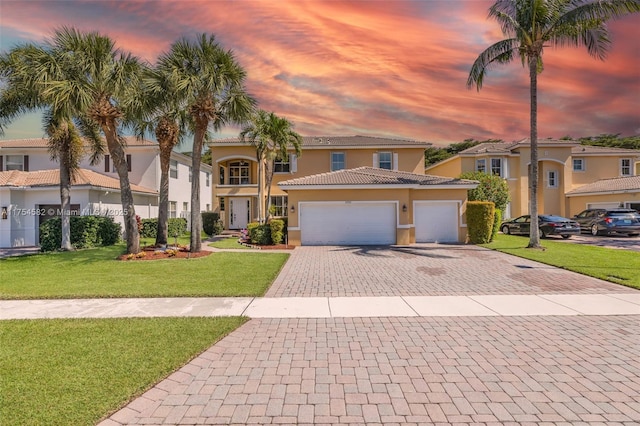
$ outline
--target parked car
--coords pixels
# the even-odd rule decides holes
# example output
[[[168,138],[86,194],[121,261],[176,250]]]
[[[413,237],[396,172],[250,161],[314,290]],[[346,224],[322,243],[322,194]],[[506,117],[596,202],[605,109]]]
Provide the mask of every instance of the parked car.
[[[636,236],[640,234],[640,215],[636,210],[630,209],[617,208],[615,209],[587,209],[572,218],[580,223],[583,231],[589,232],[593,235],[625,234],[629,236]]]
[[[550,235],[560,235],[565,239],[569,238],[573,235],[580,235],[580,227],[579,223],[570,219],[564,217],[552,215],[538,215],[540,237],[544,238]],[[502,223],[500,229],[503,234],[526,235],[530,235],[530,215],[524,215],[519,217]]]

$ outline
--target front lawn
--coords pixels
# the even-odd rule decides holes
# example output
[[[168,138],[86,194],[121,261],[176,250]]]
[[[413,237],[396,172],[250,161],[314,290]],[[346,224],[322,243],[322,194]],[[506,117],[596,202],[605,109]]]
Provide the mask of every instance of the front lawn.
[[[230,317],[226,318],[186,318],[84,319],[0,321],[0,376],[2,380],[2,402],[0,406],[0,417],[2,425],[93,425],[151,387],[242,324],[246,318]]]
[[[626,250],[615,249],[556,241],[545,239],[541,240],[544,251],[525,248],[528,243],[528,237],[523,237],[499,234],[493,242],[482,246],[502,252],[554,266],[586,275],[635,288],[640,290],[640,253]]]
[[[245,249],[250,250],[251,248],[246,246],[238,243],[238,237],[231,237],[227,238],[221,238],[214,241],[208,244],[209,246],[221,249]]]
[[[2,278],[0,282],[0,299],[79,298],[128,297],[179,297],[262,296],[275,278],[288,258],[288,254],[276,253],[248,252],[244,253],[220,252],[196,259],[175,259],[140,261],[119,261],[115,258],[123,252],[123,245],[70,252],[57,252],[0,259]]]

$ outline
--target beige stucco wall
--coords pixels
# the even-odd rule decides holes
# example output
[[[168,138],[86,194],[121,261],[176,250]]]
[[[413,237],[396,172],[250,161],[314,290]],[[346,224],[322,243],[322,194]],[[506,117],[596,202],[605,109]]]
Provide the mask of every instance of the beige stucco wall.
[[[299,228],[298,214],[300,210],[299,202],[342,201],[389,201],[398,203],[397,220],[399,226],[396,231],[397,244],[410,244],[415,243],[415,232],[413,226],[413,201],[420,200],[451,200],[460,201],[464,210],[467,194],[467,189],[420,189],[404,188],[382,189],[342,189],[334,188],[330,189],[315,189],[289,190],[289,210],[293,205],[295,212],[289,211],[288,228]],[[301,231],[294,229],[289,229],[288,236],[289,244],[300,245],[301,241]],[[467,233],[462,217],[459,221],[459,228],[458,233],[460,242],[465,242]],[[403,212],[403,206],[407,206],[407,211]]]

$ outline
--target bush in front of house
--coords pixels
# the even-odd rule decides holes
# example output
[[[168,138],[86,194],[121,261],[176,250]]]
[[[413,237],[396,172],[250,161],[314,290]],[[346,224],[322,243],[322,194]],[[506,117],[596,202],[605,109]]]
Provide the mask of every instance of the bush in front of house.
[[[284,234],[285,222],[280,219],[272,219],[269,223],[271,239],[272,240],[272,244],[276,245],[282,243],[284,238]]]
[[[494,225],[495,210],[495,206],[493,202],[483,201],[467,201],[466,213],[469,242],[473,244],[484,244],[490,242]]]
[[[112,218],[103,216],[70,216],[70,235],[71,245],[76,249],[113,245],[121,240],[121,225],[114,222]],[[42,252],[53,251],[60,249],[62,235],[61,228],[61,217],[56,217],[48,220],[41,224],[39,229],[40,237],[40,248]]]
[[[247,225],[248,236],[252,244],[263,245],[268,245],[272,244],[271,235],[271,229],[269,224],[261,224],[254,222]]]
[[[493,241],[496,237],[498,233],[502,220],[502,214],[503,214],[502,210],[496,208],[494,217],[493,226],[491,234],[491,241]]]
[[[168,218],[168,237],[170,238],[184,235],[187,231],[187,219],[183,218]],[[140,232],[140,237],[154,239],[157,237],[157,233],[158,219],[156,218],[141,219],[142,228]]]
[[[219,213],[213,212],[201,212],[202,220],[203,230],[209,237],[221,234],[224,228],[221,219],[220,221]]]

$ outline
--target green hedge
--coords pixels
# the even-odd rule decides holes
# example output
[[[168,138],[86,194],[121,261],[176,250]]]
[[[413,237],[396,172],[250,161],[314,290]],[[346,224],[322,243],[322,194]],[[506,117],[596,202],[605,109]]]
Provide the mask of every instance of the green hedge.
[[[121,225],[114,222],[112,218],[103,216],[70,216],[70,235],[71,245],[76,249],[113,245],[120,241],[121,235]],[[56,217],[48,220],[41,224],[39,230],[41,252],[54,251],[60,248],[62,236],[61,225],[61,217]]]
[[[208,236],[212,236],[221,234],[224,228],[221,219],[220,221],[219,213],[213,212],[202,212],[202,220],[203,230]]]
[[[266,224],[260,224],[256,222],[252,222],[247,225],[248,236],[252,244],[265,245],[272,245],[271,234],[271,230],[270,225]]]
[[[491,241],[493,241],[496,237],[498,233],[502,220],[502,211],[499,209],[495,209],[495,213],[494,217],[493,226],[491,234]]]
[[[269,223],[270,228],[270,232],[272,244],[280,244],[283,242],[284,236],[285,222],[280,219],[272,219]]]
[[[467,201],[466,215],[469,238],[469,242],[473,244],[484,244],[490,242],[494,225],[495,210],[495,206],[493,202],[481,201]]]
[[[171,238],[176,235],[180,236],[184,235],[187,231],[187,219],[183,218],[168,218],[168,237]],[[142,227],[140,234],[140,238],[148,238],[155,239],[157,235],[157,218],[152,218],[148,219],[141,219]]]

